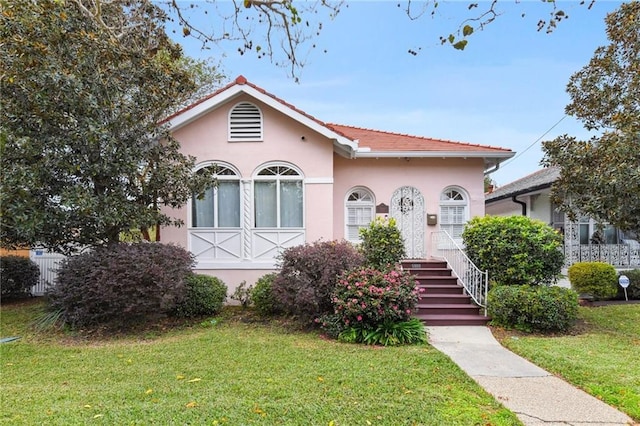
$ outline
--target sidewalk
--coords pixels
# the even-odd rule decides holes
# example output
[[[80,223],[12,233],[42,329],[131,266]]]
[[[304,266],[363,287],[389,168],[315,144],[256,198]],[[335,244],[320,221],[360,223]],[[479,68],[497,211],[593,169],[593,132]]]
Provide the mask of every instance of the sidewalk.
[[[572,386],[506,349],[498,343],[486,326],[439,326],[427,328],[430,344],[451,358],[455,363],[501,403],[510,410],[527,426],[554,425],[593,426],[634,425],[632,419],[587,393]]]

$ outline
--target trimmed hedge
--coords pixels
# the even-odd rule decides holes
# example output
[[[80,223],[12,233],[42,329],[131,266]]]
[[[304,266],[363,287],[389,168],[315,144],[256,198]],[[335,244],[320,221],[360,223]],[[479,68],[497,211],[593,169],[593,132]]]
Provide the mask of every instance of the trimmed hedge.
[[[493,323],[527,332],[538,331],[543,332],[566,331],[573,325],[577,317],[579,303],[577,294],[574,290],[553,286],[511,286],[503,285],[492,288],[488,294],[488,313],[492,318]]]
[[[612,299],[617,295],[618,289],[618,276],[614,267],[608,263],[600,262],[579,262],[572,265],[568,268],[568,278],[573,289],[579,293],[591,295],[596,300],[601,300]]]
[[[173,312],[175,316],[184,317],[192,317],[204,315],[213,315],[219,312],[222,308],[227,296],[227,287],[222,280],[216,277],[200,274],[190,273],[186,279],[186,294],[182,301],[178,303]]]
[[[39,283],[40,271],[38,265],[26,257],[11,255],[6,256],[0,256],[0,294],[1,298],[20,297],[31,295],[31,288]]]
[[[182,247],[157,243],[140,242],[131,244],[125,243],[113,244],[64,259],[61,263],[55,284],[49,294],[50,306],[52,310],[61,312],[61,320],[72,327],[126,327],[145,320],[172,312],[178,303],[184,299],[187,291],[185,281],[190,274],[193,263],[192,255]]]
[[[480,269],[488,271],[490,280],[493,284],[516,285],[530,285],[549,284],[555,282],[559,276],[564,260],[564,255],[561,250],[562,236],[549,226],[543,222],[522,216],[501,217],[497,216],[485,216],[472,218],[468,223],[463,233],[463,238],[467,255]]]

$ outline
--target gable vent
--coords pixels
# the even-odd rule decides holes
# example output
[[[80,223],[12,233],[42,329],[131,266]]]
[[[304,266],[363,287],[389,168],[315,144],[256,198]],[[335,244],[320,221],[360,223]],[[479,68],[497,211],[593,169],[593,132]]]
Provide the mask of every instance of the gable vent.
[[[236,141],[255,141],[262,140],[262,115],[260,109],[256,106],[248,102],[241,102],[232,109],[229,118],[229,140]]]

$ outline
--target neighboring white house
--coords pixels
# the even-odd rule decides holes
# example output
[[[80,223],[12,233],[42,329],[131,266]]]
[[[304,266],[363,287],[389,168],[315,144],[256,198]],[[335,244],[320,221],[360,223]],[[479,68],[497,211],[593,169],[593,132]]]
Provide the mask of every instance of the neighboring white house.
[[[600,224],[596,221],[586,216],[580,217],[576,222],[572,221],[554,205],[550,198],[551,187],[553,183],[559,176],[559,169],[552,167],[542,169],[522,178],[500,187],[485,195],[485,214],[502,216],[517,215],[522,215],[543,221],[564,235],[565,264],[568,266],[579,261],[603,261],[618,267],[640,267],[640,246],[635,235],[627,235],[610,224]]]

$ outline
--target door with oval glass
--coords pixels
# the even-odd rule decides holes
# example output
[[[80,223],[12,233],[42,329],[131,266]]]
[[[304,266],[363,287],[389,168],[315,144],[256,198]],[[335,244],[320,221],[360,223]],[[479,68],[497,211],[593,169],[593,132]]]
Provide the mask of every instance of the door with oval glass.
[[[403,236],[407,258],[420,259],[425,257],[424,243],[425,227],[425,212],[424,197],[418,189],[410,186],[405,186],[395,190],[392,196],[390,206],[390,215],[396,222],[398,228]]]

